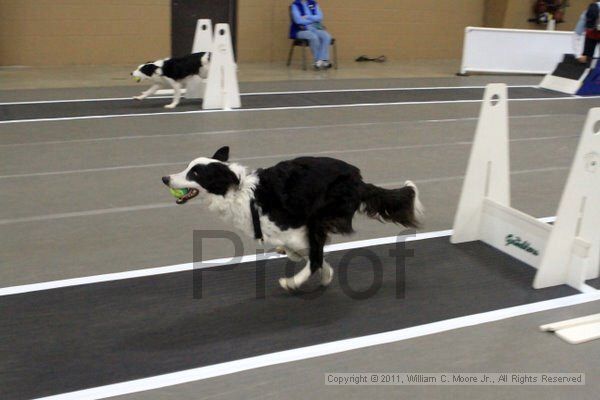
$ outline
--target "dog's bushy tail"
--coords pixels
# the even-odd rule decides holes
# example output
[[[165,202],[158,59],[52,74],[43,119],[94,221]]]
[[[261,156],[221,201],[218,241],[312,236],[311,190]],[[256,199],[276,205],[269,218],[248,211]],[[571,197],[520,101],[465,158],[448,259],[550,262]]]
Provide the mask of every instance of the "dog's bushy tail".
[[[423,214],[423,208],[420,202],[418,194],[418,190],[414,183],[407,181],[403,187],[396,189],[385,189],[368,183],[364,183],[361,188],[361,212],[372,218],[382,221],[398,223],[406,227],[416,228],[420,227]]]

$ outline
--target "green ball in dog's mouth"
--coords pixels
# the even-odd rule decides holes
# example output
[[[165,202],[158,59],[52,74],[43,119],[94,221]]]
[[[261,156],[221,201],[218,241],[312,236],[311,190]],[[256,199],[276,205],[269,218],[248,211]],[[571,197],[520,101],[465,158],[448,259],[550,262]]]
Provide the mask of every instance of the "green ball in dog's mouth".
[[[197,189],[187,189],[189,188],[177,189],[169,188],[169,190],[172,196],[174,196],[177,200],[176,199],[177,204],[183,204],[189,200],[195,197],[200,193]]]
[[[169,188],[169,190],[172,196],[179,199],[185,196],[189,191],[188,189],[177,189]]]

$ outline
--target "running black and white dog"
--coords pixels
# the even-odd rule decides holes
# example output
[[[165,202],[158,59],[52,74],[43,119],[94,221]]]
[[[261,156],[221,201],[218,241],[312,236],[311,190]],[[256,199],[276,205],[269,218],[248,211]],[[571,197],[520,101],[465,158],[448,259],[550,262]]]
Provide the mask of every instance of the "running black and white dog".
[[[162,88],[171,87],[174,91],[174,96],[172,102],[164,107],[170,109],[174,108],[179,104],[181,97],[181,89],[186,86],[191,77],[198,76],[203,79],[207,78],[210,59],[210,53],[201,52],[192,54],[179,58],[169,58],[146,63],[141,65],[130,74],[139,82],[146,80],[150,80],[154,83],[149,89],[134,97],[137,100],[142,100],[154,94],[158,90]]]
[[[281,162],[269,168],[249,172],[244,166],[229,162],[229,147],[222,147],[210,158],[201,157],[194,160],[182,172],[162,177],[163,183],[172,189],[188,189],[188,193],[177,201],[180,205],[197,196],[207,204],[210,210],[215,211],[247,234],[278,247],[278,251],[286,254],[293,261],[307,260],[305,267],[293,277],[279,279],[280,286],[289,291],[295,291],[315,273],[319,273],[321,286],[328,286],[333,277],[333,269],[323,258],[323,249],[330,233],[348,234],[353,232],[352,220],[357,211],[379,220],[393,222],[408,227],[418,227],[423,213],[416,186],[408,180],[401,188],[389,190],[364,182],[358,168],[340,160],[322,157],[303,157]]]

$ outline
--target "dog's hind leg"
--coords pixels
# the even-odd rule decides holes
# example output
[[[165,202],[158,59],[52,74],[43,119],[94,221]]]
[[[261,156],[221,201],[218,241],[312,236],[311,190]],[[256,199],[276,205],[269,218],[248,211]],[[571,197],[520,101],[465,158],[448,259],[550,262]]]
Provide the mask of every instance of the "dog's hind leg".
[[[138,96],[135,96],[134,99],[138,100],[142,100],[154,94],[160,89],[161,85],[157,84],[156,84],[152,86],[147,90],[143,92]]]
[[[280,279],[280,285],[287,290],[296,290],[312,276],[315,272],[320,272],[321,278],[321,286],[328,286],[333,277],[333,270],[328,263],[323,260],[323,250],[327,237],[325,230],[319,223],[313,223],[308,225],[308,240],[309,244],[308,261],[305,267],[297,274],[290,278],[284,278]]]
[[[324,259],[324,247],[327,240],[327,234],[325,229],[320,223],[310,224],[308,229],[309,245],[309,260],[311,271],[311,275],[319,271],[321,286],[328,286],[331,282],[333,278],[333,270],[329,264]]]
[[[301,285],[305,283],[309,279],[311,275],[311,264],[308,260],[306,264],[302,270],[295,275],[289,278],[280,278],[279,283],[282,288],[288,291],[295,291],[299,289]]]

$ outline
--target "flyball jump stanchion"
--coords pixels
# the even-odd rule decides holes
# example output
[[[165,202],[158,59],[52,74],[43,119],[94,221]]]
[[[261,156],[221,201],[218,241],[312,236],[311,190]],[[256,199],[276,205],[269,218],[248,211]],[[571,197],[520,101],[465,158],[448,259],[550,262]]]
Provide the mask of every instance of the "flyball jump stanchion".
[[[229,24],[216,24],[213,35],[212,23],[210,19],[200,19],[197,23],[192,52],[209,52],[211,55],[207,78],[195,77],[188,80],[184,89],[185,97],[189,99],[203,98],[202,109],[229,109],[242,107],[237,76],[237,66],[235,62]],[[161,90],[156,93],[164,95],[172,94],[174,90]]]
[[[212,21],[209,19],[199,19],[196,24],[196,28],[191,53],[206,52],[212,51],[213,36]],[[185,87],[181,91],[185,96],[185,98],[194,99],[203,98],[205,90],[206,78],[197,76],[187,80]],[[156,92],[157,95],[173,95],[173,89],[163,89]]]
[[[212,47],[213,40],[213,36],[212,21],[209,19],[199,19],[197,22],[194,38],[192,49],[192,53],[205,52],[210,52]]]
[[[589,288],[584,281],[599,277],[600,238],[600,108],[590,109],[560,205],[554,227],[511,207],[510,202],[509,137],[507,87],[503,84],[490,84],[486,89],[460,200],[454,223],[454,230],[450,242],[457,243],[480,240],[538,269],[532,286],[536,289],[565,284],[583,291]]]
[[[222,23],[216,25],[213,38],[210,64],[204,97],[202,107],[204,109],[229,109],[241,107],[241,100],[237,75],[237,66],[234,58],[231,34],[229,24]]]
[[[212,21],[209,19],[199,19],[197,22],[192,49],[192,53],[206,52],[210,52],[212,48],[213,36]],[[195,76],[188,81],[186,89],[185,97],[189,99],[198,99],[204,97],[206,85],[206,77]]]

